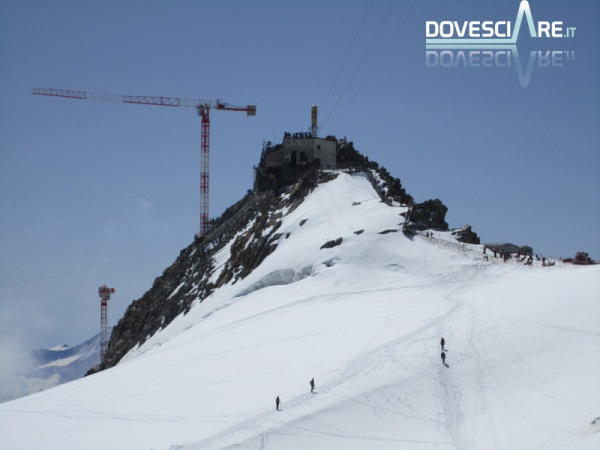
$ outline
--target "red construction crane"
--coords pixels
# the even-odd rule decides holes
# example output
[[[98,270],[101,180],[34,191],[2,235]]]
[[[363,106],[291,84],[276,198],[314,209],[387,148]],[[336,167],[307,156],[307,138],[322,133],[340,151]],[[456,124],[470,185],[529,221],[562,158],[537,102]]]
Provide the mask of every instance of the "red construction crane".
[[[101,301],[101,362],[104,361],[105,356],[108,344],[108,332],[107,334],[108,326],[107,309],[108,301],[111,297],[111,294],[115,293],[115,289],[107,287],[106,285],[102,285],[98,290]]]
[[[200,236],[207,234],[209,230],[209,145],[210,123],[209,113],[210,109],[247,112],[247,116],[256,116],[256,106],[252,105],[242,106],[234,106],[218,100],[184,99],[168,97],[120,95],[92,93],[88,92],[45,88],[34,88],[32,93],[36,95],[42,95],[75,99],[118,102],[149,105],[196,108],[201,118],[201,163],[200,186]]]

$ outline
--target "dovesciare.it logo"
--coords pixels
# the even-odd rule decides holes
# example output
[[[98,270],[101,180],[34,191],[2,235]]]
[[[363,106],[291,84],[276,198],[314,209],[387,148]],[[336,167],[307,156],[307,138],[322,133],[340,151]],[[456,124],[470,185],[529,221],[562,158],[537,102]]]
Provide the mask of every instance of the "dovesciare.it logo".
[[[518,38],[524,19],[531,38],[559,39],[575,37],[576,27],[568,26],[561,21],[534,21],[528,0],[522,0],[514,24],[510,20],[490,21],[426,21],[426,67],[515,67],[522,88],[528,87],[534,67],[563,67],[566,62],[575,60],[575,52],[571,50],[532,50],[525,66],[521,61],[517,46]]]

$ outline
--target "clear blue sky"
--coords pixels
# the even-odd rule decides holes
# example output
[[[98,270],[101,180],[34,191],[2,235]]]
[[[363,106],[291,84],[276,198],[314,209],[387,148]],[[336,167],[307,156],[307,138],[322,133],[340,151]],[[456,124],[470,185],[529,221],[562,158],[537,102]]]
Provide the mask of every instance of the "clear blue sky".
[[[578,28],[574,39],[519,40],[520,59],[526,67],[530,50],[573,52],[574,58],[557,67],[535,60],[524,89],[514,63],[507,67],[427,67],[425,49],[426,20],[515,20],[520,1],[414,0],[346,1],[2,1],[0,11],[0,339],[19,340],[32,347],[79,343],[99,331],[99,284],[117,288],[108,313],[114,325],[132,300],[139,298],[192,240],[199,222],[200,121],[193,110],[31,96],[33,87],[51,87],[103,93],[218,99],[238,105],[257,104],[257,116],[249,119],[242,113],[213,111],[211,115],[211,216],[215,216],[243,196],[252,184],[252,166],[258,162],[263,140],[280,141],[284,132],[308,130],[311,104],[319,104],[321,133],[348,137],[362,153],[386,167],[418,201],[439,197],[450,209],[446,219],[452,227],[470,224],[485,242],[507,241],[530,246],[547,257],[571,256],[581,249],[600,259],[600,51],[600,1],[530,0],[534,20],[559,21]]]

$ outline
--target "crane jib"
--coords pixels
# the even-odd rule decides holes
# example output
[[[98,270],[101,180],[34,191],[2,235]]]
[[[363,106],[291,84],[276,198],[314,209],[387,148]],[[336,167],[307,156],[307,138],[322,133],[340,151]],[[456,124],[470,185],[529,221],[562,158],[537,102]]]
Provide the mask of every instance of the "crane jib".
[[[32,93],[36,95],[42,95],[67,98],[125,103],[177,107],[188,107],[209,109],[212,108],[220,110],[239,111],[246,112],[248,116],[252,116],[256,115],[256,106],[252,105],[242,106],[236,106],[217,100],[190,99],[158,96],[147,96],[125,95],[108,94],[49,88],[34,88]]]
[[[129,96],[123,95],[123,102],[127,103],[140,104],[145,104],[165,106],[180,106],[180,98],[163,97],[141,96]]]
[[[87,99],[86,92],[80,91],[67,90],[47,88],[34,88],[32,93],[38,95],[44,95],[64,97],[70,98],[83,99]]]

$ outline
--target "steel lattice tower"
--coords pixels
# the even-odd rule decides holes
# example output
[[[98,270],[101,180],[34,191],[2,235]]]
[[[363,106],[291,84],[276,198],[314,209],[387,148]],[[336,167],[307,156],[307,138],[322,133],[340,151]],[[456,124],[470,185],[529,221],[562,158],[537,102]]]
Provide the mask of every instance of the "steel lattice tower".
[[[106,285],[102,285],[98,290],[101,301],[101,343],[100,347],[101,353],[101,363],[104,359],[108,345],[108,322],[107,311],[108,301],[111,297],[111,294],[115,293],[115,289],[107,287]]]

